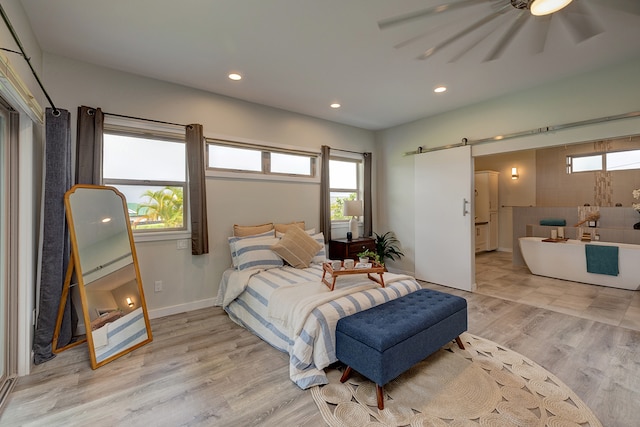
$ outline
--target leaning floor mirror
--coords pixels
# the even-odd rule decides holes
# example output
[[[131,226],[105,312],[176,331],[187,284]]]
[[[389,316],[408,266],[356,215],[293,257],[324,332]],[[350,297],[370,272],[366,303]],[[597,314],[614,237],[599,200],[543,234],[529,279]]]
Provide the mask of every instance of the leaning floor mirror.
[[[73,264],[81,303],[92,368],[97,368],[152,341],[152,336],[129,218],[125,196],[113,187],[86,185],[76,185],[65,194],[66,213],[70,231]]]

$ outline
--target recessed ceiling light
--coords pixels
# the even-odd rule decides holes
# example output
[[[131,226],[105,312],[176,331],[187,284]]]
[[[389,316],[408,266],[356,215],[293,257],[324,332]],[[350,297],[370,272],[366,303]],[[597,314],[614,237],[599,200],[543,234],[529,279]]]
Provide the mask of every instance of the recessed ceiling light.
[[[339,103],[334,103],[330,104],[330,107],[334,109],[337,109],[341,107],[341,104]]]
[[[227,76],[232,80],[237,81],[242,79],[242,76],[240,74],[236,73],[231,73]]]
[[[441,93],[446,91],[447,89],[447,87],[443,86],[439,86],[435,88],[434,87],[434,92],[437,93]]]

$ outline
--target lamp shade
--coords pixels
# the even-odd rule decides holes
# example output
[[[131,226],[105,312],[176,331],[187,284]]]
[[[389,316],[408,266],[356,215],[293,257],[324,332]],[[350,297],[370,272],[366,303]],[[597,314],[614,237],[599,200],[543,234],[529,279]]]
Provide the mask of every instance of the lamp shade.
[[[363,213],[362,202],[359,200],[348,200],[344,202],[344,208],[343,212],[344,216],[361,216]]]
[[[573,0],[533,0],[530,5],[530,9],[532,14],[536,16],[542,16],[554,13],[562,9],[568,5]]]

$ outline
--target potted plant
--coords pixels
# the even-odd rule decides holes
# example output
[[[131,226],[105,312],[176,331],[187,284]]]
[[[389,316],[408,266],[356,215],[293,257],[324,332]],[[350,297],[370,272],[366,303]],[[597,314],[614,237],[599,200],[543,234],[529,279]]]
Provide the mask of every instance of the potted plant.
[[[386,259],[399,260],[404,254],[400,251],[399,247],[400,243],[391,230],[381,235],[374,233],[375,237],[376,249],[377,254],[379,258],[379,261],[383,266]]]
[[[380,259],[377,253],[368,249],[365,250],[357,254],[359,258],[359,262],[362,263],[368,263],[370,259],[380,263]]]

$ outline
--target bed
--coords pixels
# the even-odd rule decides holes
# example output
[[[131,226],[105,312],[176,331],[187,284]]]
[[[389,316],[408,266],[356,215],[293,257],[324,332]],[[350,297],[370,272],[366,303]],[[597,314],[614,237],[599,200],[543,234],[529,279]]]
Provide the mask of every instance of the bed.
[[[341,318],[413,292],[421,288],[413,277],[384,272],[385,288],[367,278],[367,274],[343,276],[339,278],[333,291],[322,283],[322,262],[326,260],[322,234],[307,230],[307,234],[317,241],[316,253],[309,262],[307,266],[286,262],[274,251],[275,245],[296,233],[296,239],[303,239],[298,231],[274,237],[267,232],[261,236],[231,237],[230,242],[234,267],[225,271],[221,279],[216,305],[221,306],[234,322],[250,331],[277,349],[289,354],[290,366],[290,379],[302,389],[328,383],[324,368],[337,361],[335,354],[335,330],[337,321]],[[262,254],[253,253],[246,247],[257,248]]]

